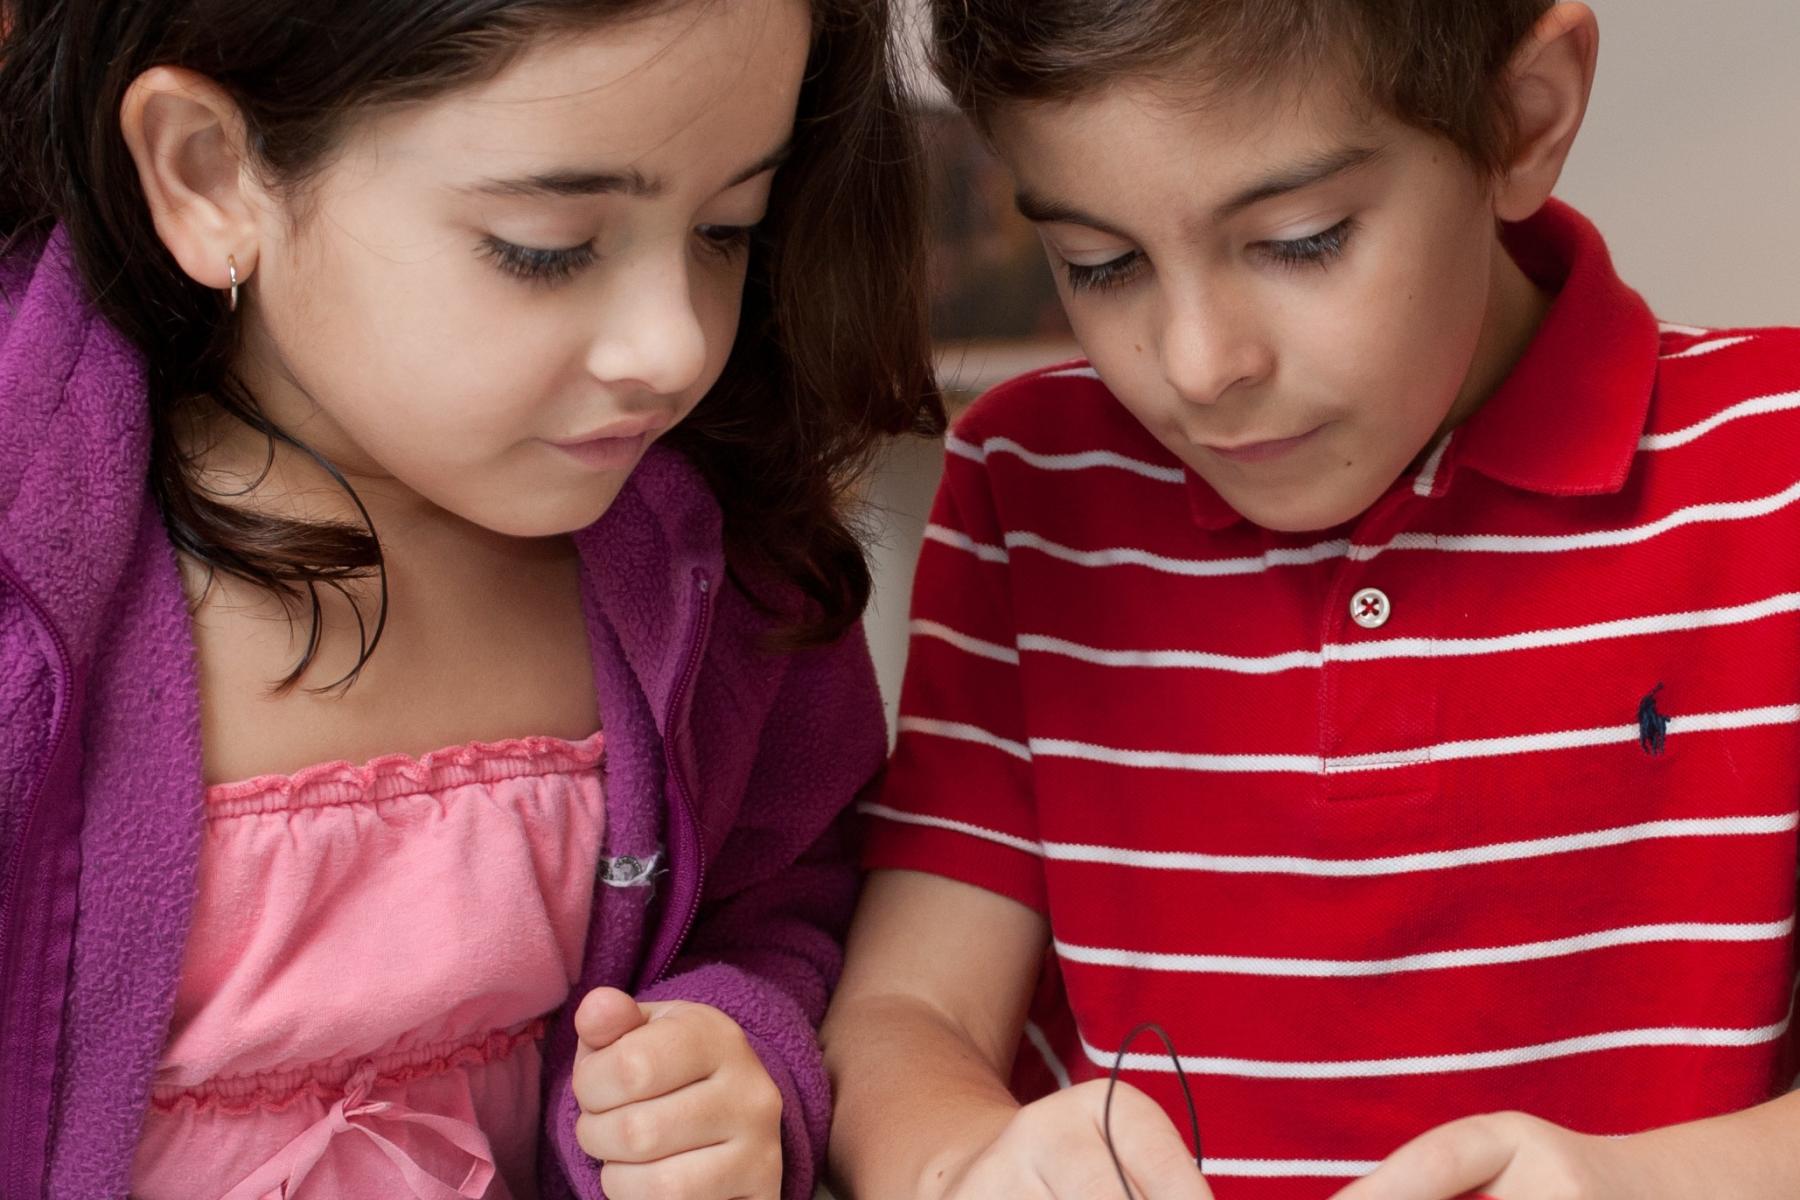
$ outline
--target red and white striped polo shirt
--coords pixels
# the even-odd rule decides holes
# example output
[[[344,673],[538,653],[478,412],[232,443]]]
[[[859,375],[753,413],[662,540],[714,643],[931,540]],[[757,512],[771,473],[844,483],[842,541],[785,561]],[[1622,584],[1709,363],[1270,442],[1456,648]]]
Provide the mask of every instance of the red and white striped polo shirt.
[[[897,756],[872,820],[869,866],[936,872],[1007,895],[1048,915],[1065,1004],[1031,1024],[1020,1064],[1077,1081],[1104,1075],[1126,1030],[1147,1019],[1167,1027],[1195,1084],[1212,1181],[1221,1200],[1324,1198],[1423,1129],[1471,1113],[1516,1108],[1587,1133],[1620,1134],[1747,1107],[1794,1083],[1796,829],[1800,798],[1800,331],[1660,328],[1585,220],[1558,204],[1509,235],[1522,266],[1559,297],[1528,353],[1486,406],[1349,527],[1315,534],[1278,534],[1245,523],[1149,436],[1082,365],[1040,371],[989,393],[958,424],[918,573]],[[1129,1057],[1127,1077],[1179,1113],[1172,1066],[1148,1038]]]

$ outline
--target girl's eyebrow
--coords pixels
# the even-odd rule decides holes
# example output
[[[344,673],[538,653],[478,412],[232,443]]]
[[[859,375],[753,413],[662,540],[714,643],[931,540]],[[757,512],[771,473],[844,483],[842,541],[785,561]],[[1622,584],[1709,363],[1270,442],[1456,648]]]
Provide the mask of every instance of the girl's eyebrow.
[[[557,170],[517,178],[484,180],[462,190],[478,194],[517,197],[579,197],[613,194],[642,198],[654,198],[663,194],[667,187],[662,181],[645,176],[641,171],[633,168],[620,171]],[[790,141],[751,164],[732,177],[723,190],[729,190],[778,168],[791,157],[794,144]]]
[[[791,139],[761,158],[733,177],[726,186],[725,190],[730,190],[764,174],[778,169],[790,159],[795,148]]]
[[[647,177],[635,168],[617,172],[558,170],[518,178],[485,180],[463,189],[477,194],[515,197],[578,197],[611,194],[619,194],[637,197],[656,197],[666,190],[661,182]]]
[[[1372,162],[1382,154],[1378,148],[1363,146],[1329,152],[1278,171],[1248,186],[1218,206],[1211,217],[1214,222],[1221,222],[1255,205],[1314,185]],[[1021,214],[1032,223],[1077,224],[1123,240],[1134,240],[1107,223],[1075,207],[1022,188],[1015,194],[1015,204]]]

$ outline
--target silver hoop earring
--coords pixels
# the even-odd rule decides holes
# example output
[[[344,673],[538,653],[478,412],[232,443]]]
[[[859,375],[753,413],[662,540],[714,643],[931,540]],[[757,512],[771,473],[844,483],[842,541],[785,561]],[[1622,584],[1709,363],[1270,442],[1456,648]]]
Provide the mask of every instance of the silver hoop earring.
[[[239,308],[240,283],[235,256],[228,256],[229,290],[229,311],[235,313]]]

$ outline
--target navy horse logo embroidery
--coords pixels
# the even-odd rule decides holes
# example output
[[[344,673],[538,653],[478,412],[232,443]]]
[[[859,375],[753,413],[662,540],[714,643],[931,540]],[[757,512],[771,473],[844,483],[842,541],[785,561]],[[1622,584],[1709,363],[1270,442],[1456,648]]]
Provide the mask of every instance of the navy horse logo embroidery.
[[[1637,713],[1640,746],[1647,755],[1660,757],[1665,747],[1669,722],[1669,717],[1660,712],[1657,706],[1657,697],[1664,685],[1660,683],[1640,701]]]

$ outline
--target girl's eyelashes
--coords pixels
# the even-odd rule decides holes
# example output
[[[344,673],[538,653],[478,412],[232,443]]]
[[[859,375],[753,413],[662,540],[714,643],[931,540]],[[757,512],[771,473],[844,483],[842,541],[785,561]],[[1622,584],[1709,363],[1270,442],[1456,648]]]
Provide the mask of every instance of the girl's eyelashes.
[[[561,284],[598,260],[598,254],[592,241],[571,248],[547,249],[520,246],[495,237],[488,237],[482,242],[481,253],[506,274],[529,283],[547,285]]]
[[[737,226],[708,225],[699,227],[697,232],[704,246],[721,257],[731,259],[749,250],[759,230],[757,226]]]
[[[1256,243],[1258,250],[1278,265],[1301,267],[1323,267],[1341,257],[1357,227],[1354,218],[1347,218],[1329,229],[1297,239]]]
[[[491,236],[483,240],[480,252],[506,274],[529,283],[552,286],[566,281],[598,261],[599,255],[593,241],[569,248],[549,249],[522,246]],[[732,226],[706,225],[695,230],[701,245],[707,252],[726,259],[734,259],[749,249],[758,230],[756,226]]]
[[[1064,261],[1064,270],[1071,293],[1097,292],[1121,287],[1137,274],[1145,259],[1142,251],[1132,251],[1105,263],[1090,265],[1081,265]]]

